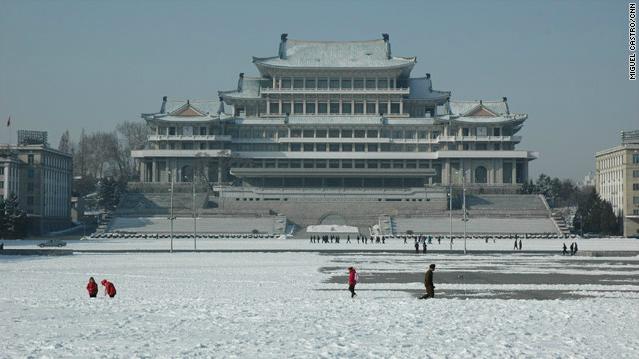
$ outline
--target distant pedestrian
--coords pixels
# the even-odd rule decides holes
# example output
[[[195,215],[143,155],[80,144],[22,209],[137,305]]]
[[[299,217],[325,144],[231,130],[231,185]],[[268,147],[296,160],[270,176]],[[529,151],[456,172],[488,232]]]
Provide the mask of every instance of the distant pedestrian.
[[[414,244],[415,248],[415,252],[418,253],[419,253],[419,242],[416,238]]]
[[[404,244],[407,244],[407,236],[403,236],[404,242]]]
[[[4,248],[4,243],[0,243],[0,250],[1,252]]]
[[[423,244],[423,252],[424,254],[427,253],[427,245],[425,241]]]
[[[347,239],[346,243],[351,243],[350,236],[351,235],[347,235]]]
[[[91,277],[90,276],[89,281],[86,287],[87,291],[88,291],[89,297],[93,298],[97,296],[98,292],[98,286],[93,277]]]
[[[519,249],[521,252],[522,248],[522,241],[523,240],[519,239]]]
[[[424,282],[426,290],[426,294],[419,298],[422,299],[434,298],[434,290],[435,288],[433,282],[433,273],[435,269],[435,264],[430,264],[429,268],[426,273]]]
[[[102,286],[104,286],[104,294],[107,295],[112,298],[116,295],[117,292],[115,287],[113,283],[105,279],[104,278],[101,282]]]
[[[439,244],[441,244],[441,236],[439,236],[437,237],[438,243]]]
[[[578,246],[576,241],[574,244],[574,254],[576,254],[578,250]]]
[[[564,241],[563,246],[562,255],[564,255],[564,257],[567,253],[567,247]],[[572,244],[571,246],[571,251],[572,249]]]
[[[348,269],[349,273],[349,277],[348,282],[349,286],[348,288],[351,293],[351,298],[352,298],[357,295],[355,292],[355,287],[359,279],[359,276],[354,267],[349,267]]]
[[[570,246],[570,254],[571,256],[574,255],[574,248],[575,242],[572,242]]]
[[[517,239],[515,239],[514,244],[514,250],[517,250],[518,248],[518,243]]]

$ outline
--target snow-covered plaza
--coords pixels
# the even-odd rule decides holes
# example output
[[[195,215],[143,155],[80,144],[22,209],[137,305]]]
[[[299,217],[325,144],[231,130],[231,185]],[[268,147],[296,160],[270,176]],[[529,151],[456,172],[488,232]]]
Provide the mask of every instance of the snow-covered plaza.
[[[474,357],[489,358],[506,357],[639,358],[639,257],[580,257],[520,254],[468,255],[379,252],[304,253],[300,252],[262,253],[86,253],[61,256],[0,256],[0,357],[83,357],[233,357],[252,358],[317,357],[440,358]],[[113,280],[118,290],[117,297],[89,299],[85,288],[88,277]],[[430,262],[438,265],[435,273],[436,299],[419,301],[424,272]],[[346,268],[352,264],[358,269],[361,281],[352,300],[346,288]]]

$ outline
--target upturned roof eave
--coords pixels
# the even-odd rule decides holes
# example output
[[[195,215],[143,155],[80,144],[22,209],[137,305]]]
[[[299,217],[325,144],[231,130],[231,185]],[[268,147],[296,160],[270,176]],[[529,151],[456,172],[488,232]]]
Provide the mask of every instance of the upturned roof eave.
[[[472,123],[476,124],[487,123],[522,123],[528,118],[528,114],[509,114],[511,115],[492,117],[470,117],[455,115],[443,115],[436,118],[439,122],[450,122],[465,123],[469,124]]]
[[[292,65],[290,66],[269,64],[261,61],[262,59],[254,57],[253,63],[257,66],[262,74],[261,67],[265,69],[284,69],[307,70],[360,70],[385,70],[402,69],[414,66],[416,62],[416,58],[405,63],[401,64],[392,65],[384,66],[298,66]],[[267,59],[273,59],[271,58],[264,58]]]

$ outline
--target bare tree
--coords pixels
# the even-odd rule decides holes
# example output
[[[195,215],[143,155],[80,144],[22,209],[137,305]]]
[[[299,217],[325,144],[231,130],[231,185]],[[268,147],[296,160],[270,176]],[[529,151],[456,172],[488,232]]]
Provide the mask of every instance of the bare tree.
[[[131,156],[131,151],[143,149],[146,145],[149,132],[146,123],[126,121],[125,122],[118,124],[116,128],[120,135],[121,155],[126,165],[127,173],[128,171],[127,177],[135,176],[135,174],[139,173],[139,163],[136,164]]]
[[[69,131],[67,129],[62,135],[59,143],[58,150],[65,153],[71,153],[71,147]]]

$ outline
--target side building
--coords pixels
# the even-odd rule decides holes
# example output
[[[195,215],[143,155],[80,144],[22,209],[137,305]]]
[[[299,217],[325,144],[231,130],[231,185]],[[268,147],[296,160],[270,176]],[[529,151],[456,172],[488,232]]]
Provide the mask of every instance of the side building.
[[[22,145],[3,145],[0,149],[0,196],[7,199],[13,192],[18,196],[20,207],[26,212],[29,219],[29,235],[39,235],[67,228],[71,225],[70,218],[70,213],[72,182],[72,155],[49,148],[46,144],[24,144]]]
[[[616,214],[623,219],[623,235],[627,237],[639,235],[639,130],[633,131],[622,131],[621,136],[621,145],[612,148],[597,152],[595,156],[595,162],[596,172],[595,176],[596,190],[603,200],[610,202]]]

